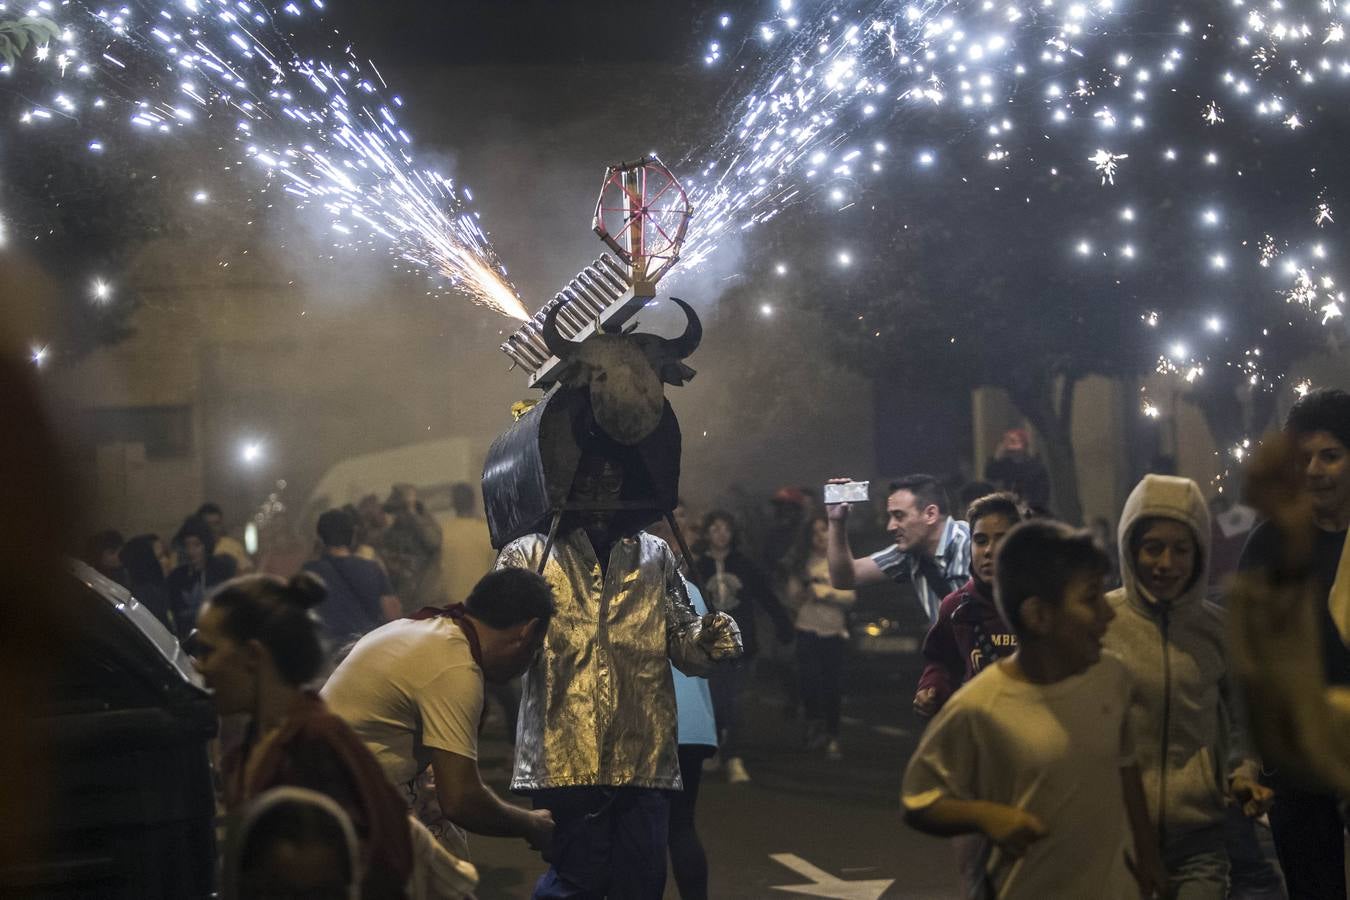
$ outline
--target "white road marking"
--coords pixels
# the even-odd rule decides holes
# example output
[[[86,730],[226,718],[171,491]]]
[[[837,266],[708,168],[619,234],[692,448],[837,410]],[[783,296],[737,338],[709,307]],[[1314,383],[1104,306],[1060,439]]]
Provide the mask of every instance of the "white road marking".
[[[894,879],[845,881],[813,865],[797,855],[788,853],[770,854],[771,859],[813,882],[808,884],[773,886],[773,889],[789,893],[839,900],[877,900],[894,883]]]

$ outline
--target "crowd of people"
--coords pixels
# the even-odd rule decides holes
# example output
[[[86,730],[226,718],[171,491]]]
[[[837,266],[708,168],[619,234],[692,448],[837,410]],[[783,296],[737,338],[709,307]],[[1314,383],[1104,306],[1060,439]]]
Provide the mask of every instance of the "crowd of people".
[[[895,480],[884,494],[887,546],[859,557],[856,503],[823,504],[809,488],[781,488],[760,519],[716,507],[697,517],[683,503],[643,531],[618,526],[614,512],[634,465],[625,448],[600,440],[586,446],[557,533],[525,535],[493,555],[469,485],[456,486],[454,504],[465,527],[453,549],[409,485],[318,517],[314,553],[293,572],[265,571],[227,531],[220,506],[207,502],[170,539],[103,532],[88,541],[88,563],[122,584],[184,642],[222,714],[245,722],[220,738],[222,800],[236,815],[226,857],[230,882],[309,889],[338,873],[364,897],[468,897],[477,881],[467,834],[522,838],[550,864],[534,897],[661,897],[669,861],[682,898],[715,896],[694,815],[704,768],[718,768],[730,784],[747,783],[745,699],[754,661],[770,643],[795,646],[796,678],[786,702],[801,713],[803,747],[839,762],[842,687],[857,591],[872,583],[907,583],[926,627],[911,708],[926,729],[905,771],[900,805],[912,828],[952,838],[953,864],[971,897],[1345,898],[1344,830],[1338,797],[1292,772],[1264,767],[1230,657],[1224,604],[1227,579],[1298,581],[1323,599],[1321,656],[1331,685],[1350,684],[1350,649],[1334,602],[1350,510],[1350,393],[1323,389],[1299,400],[1285,426],[1299,453],[1315,542],[1300,566],[1284,564],[1295,530],[1288,516],[1257,526],[1258,511],[1226,501],[1211,506],[1194,480],[1149,473],[1130,492],[1110,542],[1055,520],[1024,435],[1011,432],[991,478],[959,491],[926,474]],[[489,695],[503,702],[514,752],[511,790],[530,798],[530,810],[507,802],[485,783],[477,761]],[[1269,828],[1275,859],[1258,838]]]

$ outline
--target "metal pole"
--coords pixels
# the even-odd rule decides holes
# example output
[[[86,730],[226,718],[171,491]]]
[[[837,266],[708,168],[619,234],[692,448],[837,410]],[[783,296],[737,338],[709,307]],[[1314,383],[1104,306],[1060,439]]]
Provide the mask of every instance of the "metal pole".
[[[622,183],[625,194],[625,204],[629,223],[626,244],[632,262],[631,266],[632,280],[635,284],[645,282],[647,264],[642,230],[643,212],[640,205],[644,196],[644,168],[638,164],[624,169],[622,173]]]
[[[701,584],[692,554],[681,531],[677,526],[674,520],[672,511],[667,511],[664,515],[665,520],[672,533],[675,537],[688,570],[688,579],[703,593],[705,602],[710,613],[717,611],[708,597]]]
[[[554,518],[547,536],[543,554],[536,574],[542,575],[552,548],[555,542],[556,536],[563,513],[562,508],[554,513]]]

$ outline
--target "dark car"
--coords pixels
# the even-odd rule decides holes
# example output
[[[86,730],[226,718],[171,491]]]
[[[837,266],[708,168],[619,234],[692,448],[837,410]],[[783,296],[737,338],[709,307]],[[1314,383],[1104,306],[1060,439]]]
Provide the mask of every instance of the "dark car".
[[[28,723],[46,765],[42,779],[46,821],[38,824],[27,817],[7,817],[0,825],[5,837],[37,848],[31,860],[0,872],[0,894],[6,897],[57,898],[85,897],[184,900],[215,895],[215,803],[207,748],[217,722],[210,699],[175,638],[123,588],[81,563],[72,562],[61,618],[64,646],[50,691],[38,699],[39,715]],[[10,771],[0,777],[23,777]]]
[[[855,606],[850,612],[851,654],[844,672],[853,692],[883,687],[904,694],[912,690],[922,669],[922,659],[919,654],[928,624],[910,584],[898,585],[888,581],[880,584],[868,585],[859,589]]]

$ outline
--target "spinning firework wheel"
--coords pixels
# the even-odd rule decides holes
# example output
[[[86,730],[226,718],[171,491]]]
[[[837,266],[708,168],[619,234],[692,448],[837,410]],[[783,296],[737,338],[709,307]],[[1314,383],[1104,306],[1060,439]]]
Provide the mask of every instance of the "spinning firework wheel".
[[[594,231],[629,266],[636,290],[646,289],[654,292],[654,285],[678,259],[692,210],[686,193],[671,171],[653,156],[634,162],[615,165],[607,169],[597,204],[593,224]]]

